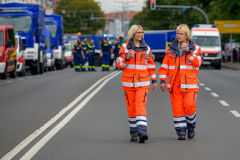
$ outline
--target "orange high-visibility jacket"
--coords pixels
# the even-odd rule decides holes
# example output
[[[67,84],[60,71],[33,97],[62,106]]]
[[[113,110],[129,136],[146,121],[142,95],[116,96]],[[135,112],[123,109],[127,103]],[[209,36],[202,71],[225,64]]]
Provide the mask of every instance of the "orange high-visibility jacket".
[[[119,51],[119,55],[117,59],[117,67],[122,68],[123,68],[122,83],[122,88],[125,89],[135,90],[141,88],[145,88],[149,89],[150,87],[150,78],[152,79],[152,83],[156,83],[156,77],[155,73],[156,67],[154,62],[152,58],[152,55],[150,47],[146,45],[145,41],[143,39],[139,48],[135,46],[131,39],[130,41],[122,45]],[[135,56],[128,60],[127,57],[128,51],[127,47],[128,45],[132,47],[130,48],[135,52]]]
[[[175,39],[166,52],[166,54],[162,64],[160,68],[159,69],[159,78],[161,82],[161,83],[165,83],[167,77],[168,75],[167,88],[169,92],[172,90],[172,86],[177,72],[180,68],[181,84],[181,91],[184,92],[188,92],[192,91],[197,92],[199,91],[198,77],[197,76],[198,72],[203,60],[202,56],[202,52],[200,47],[191,41],[189,41],[189,51],[187,52],[183,52],[183,55],[179,59],[178,43],[177,39]]]

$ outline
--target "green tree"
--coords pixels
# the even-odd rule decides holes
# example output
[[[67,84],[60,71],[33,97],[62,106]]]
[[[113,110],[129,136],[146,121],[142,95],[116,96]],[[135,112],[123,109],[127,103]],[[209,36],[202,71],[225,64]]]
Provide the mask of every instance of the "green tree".
[[[93,21],[90,19],[91,15],[91,13],[93,13],[95,17],[104,17],[104,13],[101,10],[98,4],[98,3],[93,0],[61,0],[58,2],[58,6],[55,12],[57,14],[59,14],[63,16],[64,31],[66,33],[75,33],[80,32],[83,34],[96,34],[97,30],[98,30],[104,27],[105,21],[106,20],[93,20]]]

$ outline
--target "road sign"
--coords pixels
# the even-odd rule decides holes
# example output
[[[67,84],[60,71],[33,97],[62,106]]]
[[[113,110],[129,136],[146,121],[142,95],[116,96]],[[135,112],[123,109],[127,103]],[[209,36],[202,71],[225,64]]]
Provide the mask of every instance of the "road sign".
[[[222,34],[226,33],[224,34],[239,33],[240,33],[240,21],[233,21],[229,20],[231,21],[214,21],[214,23],[217,27],[220,33]]]

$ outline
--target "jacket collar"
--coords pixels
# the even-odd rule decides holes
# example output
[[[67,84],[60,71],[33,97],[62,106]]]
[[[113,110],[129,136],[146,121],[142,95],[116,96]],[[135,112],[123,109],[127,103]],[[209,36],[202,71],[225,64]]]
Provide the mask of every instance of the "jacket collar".
[[[128,44],[130,45],[133,50],[138,50],[139,48],[139,51],[147,51],[148,48],[146,43],[145,43],[144,39],[141,40],[140,43],[141,41],[140,47],[136,47],[134,43],[133,44],[133,39],[130,39]]]
[[[178,43],[177,38],[175,38],[172,43],[169,47],[169,51],[171,51],[175,53],[179,56],[180,56],[180,54],[178,49],[178,45],[179,41]],[[195,49],[194,42],[190,40],[189,42],[188,40],[189,45],[188,43],[189,49],[190,52],[195,51]],[[186,52],[183,52],[184,55]]]

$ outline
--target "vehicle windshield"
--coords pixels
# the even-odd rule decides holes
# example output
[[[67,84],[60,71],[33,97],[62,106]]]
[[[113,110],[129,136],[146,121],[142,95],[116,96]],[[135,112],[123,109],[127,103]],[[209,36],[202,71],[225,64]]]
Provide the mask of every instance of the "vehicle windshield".
[[[71,51],[71,46],[69,45],[65,45],[65,51]]]
[[[45,42],[46,48],[50,48],[50,42],[49,37],[45,36]]]
[[[193,42],[200,46],[209,46],[220,47],[220,38],[218,37],[202,36],[193,36]]]
[[[57,27],[56,29],[56,24],[48,24],[44,25],[47,26],[50,31],[52,35],[52,37],[56,37],[56,33]]]
[[[17,32],[30,32],[31,28],[31,17],[29,16],[0,16],[0,25],[8,25],[8,24],[13,26],[16,33]]]
[[[3,31],[0,31],[0,46],[3,46],[4,44],[4,42]]]

